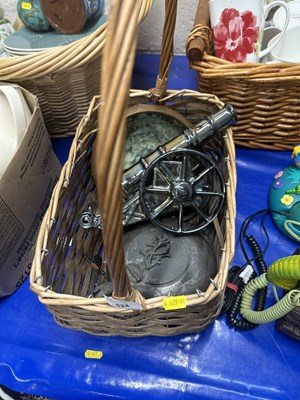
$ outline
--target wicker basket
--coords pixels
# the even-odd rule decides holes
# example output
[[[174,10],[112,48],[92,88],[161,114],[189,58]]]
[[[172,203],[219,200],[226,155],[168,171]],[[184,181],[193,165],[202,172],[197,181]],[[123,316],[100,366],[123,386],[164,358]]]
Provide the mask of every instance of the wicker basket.
[[[145,104],[163,104],[180,113],[192,123],[202,120],[204,116],[225,106],[216,96],[188,90],[175,91],[165,89],[167,72],[169,68],[172,51],[177,1],[166,0],[166,19],[162,44],[161,65],[156,88],[152,90],[132,90],[128,93],[134,58],[134,42],[137,36],[135,20],[137,0],[115,1],[109,21],[107,46],[115,43],[114,51],[104,52],[103,61],[106,73],[101,76],[102,88],[101,97],[94,98],[86,115],[79,126],[70,151],[68,160],[64,166],[39,232],[30,278],[31,288],[54,316],[56,322],[63,326],[97,335],[119,335],[135,337],[150,335],[164,336],[201,330],[216,319],[222,306],[228,267],[234,252],[235,228],[235,193],[236,185],[235,152],[231,129],[221,132],[203,148],[213,154],[226,182],[226,199],[223,209],[205,233],[210,238],[218,263],[218,272],[205,292],[186,295],[186,309],[165,310],[162,297],[145,299],[131,287],[124,263],[121,180],[123,173],[122,161],[125,138],[125,116],[128,105]],[[91,289],[97,284],[98,276],[97,267],[91,260],[102,251],[102,245],[114,288],[113,298],[133,301],[142,305],[142,311],[120,309],[110,306],[104,298],[90,298]],[[83,230],[75,219],[91,200],[97,196],[102,218],[102,232],[94,228]],[[121,65],[115,63],[117,59],[122,61]],[[123,38],[122,44],[116,38]],[[92,167],[92,153],[94,162]]]
[[[89,36],[67,45],[26,56],[17,56],[0,60],[0,81],[6,81],[15,82],[35,94],[38,98],[47,129],[50,135],[60,137],[74,134],[80,121],[87,111],[92,98],[99,93],[100,61],[107,30],[107,22],[105,22]],[[139,16],[139,22],[147,15],[153,0],[143,0]]]
[[[209,26],[208,0],[200,0],[195,20],[195,25],[187,40],[187,53],[190,57],[190,66],[199,73],[199,91],[213,93],[223,101],[228,102],[234,106],[237,112],[239,122],[233,129],[235,143],[241,145],[252,148],[261,148],[275,150],[283,150],[292,149],[300,140],[300,64],[279,63],[271,64],[247,63],[236,64],[218,58],[212,55],[212,35]]]

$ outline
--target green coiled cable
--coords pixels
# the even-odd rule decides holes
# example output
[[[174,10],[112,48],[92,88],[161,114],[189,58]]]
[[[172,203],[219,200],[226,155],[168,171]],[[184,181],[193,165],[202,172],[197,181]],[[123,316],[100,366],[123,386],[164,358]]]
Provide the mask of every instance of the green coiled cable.
[[[267,272],[269,281],[275,285],[288,290],[294,289],[297,285],[300,278],[300,255],[292,255],[292,256],[281,258],[274,262],[270,267]]]
[[[242,297],[240,312],[242,316],[250,322],[258,324],[271,322],[284,316],[296,307],[300,306],[300,290],[290,290],[295,288],[300,278],[300,256],[298,255],[282,258],[273,263],[269,269],[268,272],[250,281],[245,288]],[[257,290],[267,286],[270,282],[271,283],[290,291],[280,300],[274,305],[263,311],[254,311],[251,309],[254,296]]]

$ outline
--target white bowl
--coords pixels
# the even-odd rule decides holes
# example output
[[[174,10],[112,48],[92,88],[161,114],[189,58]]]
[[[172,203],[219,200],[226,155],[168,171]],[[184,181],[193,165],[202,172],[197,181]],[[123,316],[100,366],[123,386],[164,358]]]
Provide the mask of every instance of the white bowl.
[[[0,91],[0,177],[3,173],[10,162],[16,150],[18,141],[13,114],[9,103],[6,97],[2,91]]]
[[[25,133],[26,129],[28,126],[32,116],[32,113],[22,92],[21,88],[18,86],[14,86],[18,94],[21,101],[23,110],[25,117],[25,129],[23,133],[21,132],[19,133],[22,140],[22,138]]]
[[[31,112],[23,95],[20,88],[14,85],[4,84],[0,84],[0,176],[1,176],[13,157],[25,133],[31,117]]]

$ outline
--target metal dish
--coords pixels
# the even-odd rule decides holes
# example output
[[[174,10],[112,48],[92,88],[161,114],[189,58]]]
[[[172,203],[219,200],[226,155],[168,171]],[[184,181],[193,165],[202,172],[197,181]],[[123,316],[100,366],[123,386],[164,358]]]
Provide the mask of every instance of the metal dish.
[[[198,291],[205,291],[210,283],[210,279],[214,278],[217,272],[217,262],[209,242],[203,234],[197,234],[180,236],[161,229],[151,223],[147,222],[135,226],[125,233],[124,237],[125,263],[130,281],[133,287],[140,291],[145,298],[149,298],[161,296],[188,294],[196,293]]]
[[[126,170],[138,162],[143,157],[145,157],[154,151],[161,145],[168,142],[181,134],[187,128],[193,125],[179,113],[166,106],[152,105],[138,105],[129,108],[127,115],[126,128],[127,132],[124,165],[124,170]]]

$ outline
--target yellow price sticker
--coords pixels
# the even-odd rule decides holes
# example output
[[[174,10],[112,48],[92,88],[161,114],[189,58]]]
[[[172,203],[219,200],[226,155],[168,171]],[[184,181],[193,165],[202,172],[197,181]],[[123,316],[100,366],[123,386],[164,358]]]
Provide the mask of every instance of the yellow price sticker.
[[[31,10],[32,6],[31,3],[23,2],[21,4],[21,8],[27,10]]]
[[[85,358],[96,359],[101,359],[103,357],[103,353],[102,351],[90,350],[86,350],[84,354]]]
[[[182,296],[172,296],[164,298],[163,302],[163,306],[165,310],[173,310],[186,308],[187,304],[187,299],[185,296],[181,295]]]

